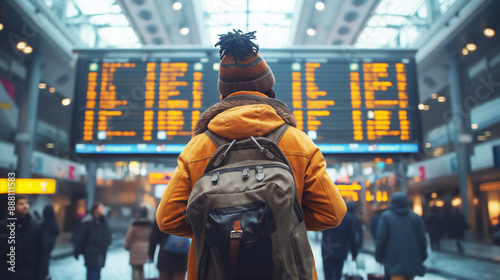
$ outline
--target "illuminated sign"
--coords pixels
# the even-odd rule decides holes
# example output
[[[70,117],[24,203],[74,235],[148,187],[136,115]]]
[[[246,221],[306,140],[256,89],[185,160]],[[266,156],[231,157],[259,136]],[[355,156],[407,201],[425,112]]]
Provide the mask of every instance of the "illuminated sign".
[[[54,194],[56,189],[56,179],[17,179],[16,177],[15,184],[15,194]],[[0,178],[0,193],[9,193],[9,183],[8,179]]]
[[[217,64],[219,60],[215,49],[157,51],[129,50],[125,52],[100,50],[80,52],[77,69],[75,121],[72,142],[76,152],[80,154],[179,154],[190,139],[195,125],[203,111],[219,101],[219,94],[217,90]],[[307,51],[284,50],[263,54],[277,81],[273,88],[278,99],[286,103],[297,121],[297,126],[313,139],[323,153],[347,153],[366,154],[413,153],[418,152],[418,129],[416,76],[413,55],[410,51],[404,52],[357,50],[352,54],[333,49],[321,52],[312,49]]]
[[[148,178],[149,184],[153,184],[151,185],[158,184],[163,184],[167,185],[169,182],[172,176],[173,172],[150,172]]]

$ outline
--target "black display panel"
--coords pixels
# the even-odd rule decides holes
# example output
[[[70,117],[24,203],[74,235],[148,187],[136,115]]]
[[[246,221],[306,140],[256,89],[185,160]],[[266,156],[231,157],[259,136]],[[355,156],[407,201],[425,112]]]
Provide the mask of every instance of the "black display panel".
[[[218,65],[219,61],[216,50],[199,51],[163,50],[150,51],[145,55],[142,50],[130,50],[125,52],[81,51],[77,65],[74,130],[72,142],[78,154],[179,154],[191,138],[192,130],[201,113],[220,100],[217,88]],[[298,122],[298,127],[311,137],[324,153],[358,154],[383,153],[418,153],[419,145],[417,95],[415,66],[412,52],[366,51],[315,50],[260,51],[275,75],[276,83],[273,88],[278,98],[286,103]]]

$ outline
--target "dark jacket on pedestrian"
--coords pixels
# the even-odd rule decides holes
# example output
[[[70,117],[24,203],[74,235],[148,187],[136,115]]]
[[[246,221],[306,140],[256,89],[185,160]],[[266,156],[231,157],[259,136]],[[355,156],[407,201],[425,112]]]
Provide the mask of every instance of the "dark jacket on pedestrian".
[[[353,258],[356,258],[358,253],[358,248],[359,247],[355,246],[356,242],[354,220],[355,216],[348,212],[345,216],[341,224],[337,227],[333,228],[323,231],[322,238],[322,255],[324,263],[331,257],[339,259],[347,259],[348,252],[350,249]]]
[[[111,234],[106,220],[103,215],[99,218],[95,218],[92,214],[89,214],[82,219],[78,234],[75,239],[74,248],[74,254],[77,259],[79,254],[83,254],[85,259],[85,266],[91,268],[100,268],[104,267],[108,247],[111,243]]]
[[[17,217],[16,221],[1,220],[0,225],[0,258],[1,262],[0,267],[0,279],[35,280],[44,279],[46,275],[43,272],[43,262],[39,261],[44,258],[45,250],[43,242],[43,232],[41,222],[34,218],[29,214],[23,217]],[[6,256],[10,251],[10,246],[15,246],[15,272],[13,273],[6,270],[11,266],[8,262],[10,257]],[[12,222],[15,223],[15,243],[8,244],[8,237],[11,229],[6,226]]]
[[[152,225],[151,229],[151,233],[149,241],[149,247],[148,254],[149,258],[153,260],[156,252],[157,245],[159,245],[158,257],[157,264],[158,269],[162,271],[175,272],[186,272],[187,270],[188,254],[177,254],[168,252],[164,249],[168,239],[171,236],[159,230],[158,224],[155,221]]]
[[[130,252],[130,260],[129,262],[131,265],[140,266],[144,265],[148,260],[148,256],[149,240],[152,226],[152,222],[145,218],[139,218],[134,220],[131,225],[128,229],[125,237],[125,241],[124,248]]]
[[[60,232],[59,227],[55,215],[54,208],[50,205],[46,205],[43,211],[43,221],[42,225],[43,231],[43,241],[45,248],[45,255],[42,261],[44,262],[43,271],[43,275],[49,275],[49,265],[50,255],[56,243],[56,239]]]
[[[450,219],[450,231],[452,235],[453,238],[458,239],[463,239],[465,230],[469,228],[469,226],[464,215],[460,211],[458,208],[455,208],[453,213]]]
[[[364,240],[364,235],[363,224],[358,215],[357,217],[356,211],[356,207],[355,203],[351,201],[346,203],[347,208],[347,212],[351,214],[354,233],[357,249],[358,251],[362,248]]]
[[[377,261],[386,265],[386,273],[390,275],[417,275],[422,276],[426,273],[423,263],[427,257],[425,230],[424,224],[422,220],[419,216],[409,209],[409,200],[405,193],[395,193],[391,198],[391,203],[387,210],[381,214],[378,226],[375,257]]]
[[[444,220],[440,214],[438,208],[434,206],[435,207],[432,207],[430,212],[425,219],[425,226],[431,240],[438,240],[442,238],[444,234]]]

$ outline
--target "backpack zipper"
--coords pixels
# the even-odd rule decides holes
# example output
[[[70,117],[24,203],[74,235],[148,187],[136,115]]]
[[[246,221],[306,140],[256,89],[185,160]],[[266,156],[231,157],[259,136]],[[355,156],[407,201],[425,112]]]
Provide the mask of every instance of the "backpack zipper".
[[[216,171],[203,174],[200,178],[200,179],[205,176],[212,176],[211,180],[213,184],[217,184],[220,175],[224,173],[236,171],[242,171],[242,177],[243,179],[248,178],[249,174],[248,174],[247,178],[245,172],[247,172],[251,169],[255,169],[257,173],[256,177],[259,182],[263,180],[264,178],[264,168],[271,168],[275,167],[282,168],[289,171],[292,175],[293,177],[293,174],[289,167],[285,165],[275,164],[266,164],[262,165],[255,165],[243,167],[234,168],[222,169]]]

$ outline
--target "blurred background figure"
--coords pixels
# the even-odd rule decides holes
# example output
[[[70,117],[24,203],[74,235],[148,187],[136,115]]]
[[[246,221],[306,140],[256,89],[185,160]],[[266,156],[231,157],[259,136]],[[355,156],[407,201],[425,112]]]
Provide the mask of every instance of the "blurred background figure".
[[[167,241],[173,236],[160,231],[160,230],[155,220],[152,225],[148,254],[151,261],[154,261],[157,245],[159,245],[157,264],[158,269],[160,273],[160,280],[184,280],[186,276],[189,247],[182,252],[172,252],[168,250]]]
[[[383,211],[383,209],[377,209],[373,214],[371,218],[370,219],[369,227],[371,236],[372,236],[373,240],[376,240],[376,236],[378,228],[378,224],[380,216]]]
[[[500,214],[498,218],[497,219],[498,221],[495,226],[494,224],[491,228],[491,238],[494,245],[500,246]]]
[[[358,251],[363,247],[364,237],[364,232],[362,220],[360,218],[356,213],[356,203],[352,201],[346,203],[348,213],[349,213],[352,218],[352,222],[355,238],[357,250]]]
[[[43,212],[43,221],[42,225],[43,233],[43,244],[45,249],[44,252],[44,258],[40,261],[44,262],[43,267],[43,274],[47,280],[51,279],[49,271],[49,265],[50,257],[51,253],[54,248],[56,241],[57,236],[60,234],[59,225],[56,219],[55,212],[53,206],[49,204],[44,207]]]
[[[460,210],[457,206],[457,208],[454,208],[453,213],[450,219],[450,229],[452,237],[456,240],[456,244],[458,252],[462,254],[464,251],[461,241],[464,239],[464,235],[465,231],[469,228],[469,226],[463,213],[462,214]]]
[[[430,212],[425,219],[425,223],[426,229],[429,235],[432,250],[440,250],[440,240],[444,234],[444,220],[439,211],[439,208],[436,206],[432,206]]]
[[[41,222],[33,217],[29,212],[30,206],[27,196],[20,194],[15,196],[15,217],[18,219],[14,222],[5,220],[0,221],[0,236],[6,236],[10,235],[11,228],[7,228],[7,224],[15,223],[15,244],[8,244],[6,239],[0,239],[0,263],[1,275],[0,279],[33,280],[39,280],[44,279],[43,268],[43,262],[41,261],[45,256],[43,242],[43,231]],[[15,272],[9,272],[7,268],[13,266],[7,263],[7,255],[10,251],[11,245],[15,245],[15,264],[14,266]]]
[[[422,276],[426,273],[423,263],[427,257],[426,245],[425,228],[422,219],[409,208],[410,204],[407,195],[401,192],[392,194],[391,202],[387,210],[382,213],[379,220],[377,233],[375,259],[380,263],[385,264],[386,279],[389,275],[391,280],[412,280],[415,275]]]
[[[323,231],[322,237],[321,248],[323,262],[324,274],[326,280],[341,280],[344,262],[347,258],[349,249],[351,252],[353,261],[356,261],[358,250],[354,223],[355,215],[349,212],[347,212],[344,218],[339,226]]]
[[[141,207],[138,218],[133,221],[131,225],[128,229],[125,237],[125,241],[124,248],[130,252],[130,262],[129,262],[132,267],[132,280],[144,280],[144,265],[148,260],[148,251],[149,239],[151,232],[152,223],[148,218],[148,209],[145,207]]]
[[[107,250],[109,245],[111,244],[111,234],[106,220],[104,216],[104,207],[102,203],[95,202],[92,206],[89,214],[86,215],[82,220],[74,244],[74,256],[77,260],[80,254],[84,254],[85,264],[87,268],[87,280],[96,280],[100,279],[100,273],[105,264]]]

